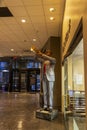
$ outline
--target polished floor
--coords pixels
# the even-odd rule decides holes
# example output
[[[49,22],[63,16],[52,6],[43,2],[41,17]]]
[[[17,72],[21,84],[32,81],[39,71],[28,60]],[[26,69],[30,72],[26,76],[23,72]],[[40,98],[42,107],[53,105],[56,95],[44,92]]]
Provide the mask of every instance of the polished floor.
[[[65,130],[64,125],[64,120],[62,115],[59,112],[58,117],[51,121],[49,121],[41,119],[35,117],[35,112],[39,107],[39,95],[38,93],[34,94],[24,93],[0,93],[0,130]]]

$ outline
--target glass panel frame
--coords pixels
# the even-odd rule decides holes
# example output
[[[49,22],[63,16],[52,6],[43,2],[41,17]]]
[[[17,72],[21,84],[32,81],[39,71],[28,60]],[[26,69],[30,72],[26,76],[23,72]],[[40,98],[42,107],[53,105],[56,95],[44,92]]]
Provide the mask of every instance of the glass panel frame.
[[[78,45],[70,56],[66,58],[65,62],[64,63],[64,90],[65,88],[64,92],[65,96],[64,97],[65,100],[63,101],[65,102],[64,109],[64,116],[66,120],[66,129],[69,130],[82,130],[84,127],[84,130],[86,130],[86,126],[85,119],[86,121],[85,115],[86,117],[85,108],[86,110],[85,101],[85,94],[84,77],[84,55],[83,44],[83,40],[82,38]]]

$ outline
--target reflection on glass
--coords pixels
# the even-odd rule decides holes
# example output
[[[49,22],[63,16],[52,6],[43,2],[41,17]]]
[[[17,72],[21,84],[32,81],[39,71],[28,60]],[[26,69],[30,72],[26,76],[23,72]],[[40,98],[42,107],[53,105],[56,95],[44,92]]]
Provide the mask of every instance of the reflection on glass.
[[[85,117],[86,113],[85,115],[85,106],[86,108],[85,99],[85,94],[84,77],[84,66],[83,49],[83,39],[82,39],[76,48],[73,52],[71,56],[70,54],[69,58],[68,56],[64,64],[64,81],[65,97],[64,95],[65,99],[65,116],[67,120],[67,124],[66,126],[68,127],[67,130],[82,130],[84,127],[84,130],[86,130]]]
[[[8,88],[9,84],[9,71],[7,70],[0,70],[0,91],[5,92],[5,91],[9,91],[9,86]]]
[[[13,76],[12,89],[14,91],[19,91],[19,72],[17,71],[13,71]]]
[[[0,70],[7,70],[9,65],[9,63],[7,62],[0,62]]]
[[[23,124],[23,121],[19,121],[18,124],[18,128],[21,129]]]
[[[29,72],[29,81],[28,79],[29,83],[29,91],[33,92],[34,91],[38,91],[36,92],[40,91],[40,71],[32,70]]]
[[[72,72],[73,79],[73,83],[74,97],[74,109],[73,111],[75,115],[85,115],[85,93],[84,78],[84,66],[83,51],[83,39],[82,39],[79,44],[76,48],[72,55],[72,64],[73,74]]]
[[[39,62],[29,61],[27,64],[27,68],[39,68],[40,64]]]

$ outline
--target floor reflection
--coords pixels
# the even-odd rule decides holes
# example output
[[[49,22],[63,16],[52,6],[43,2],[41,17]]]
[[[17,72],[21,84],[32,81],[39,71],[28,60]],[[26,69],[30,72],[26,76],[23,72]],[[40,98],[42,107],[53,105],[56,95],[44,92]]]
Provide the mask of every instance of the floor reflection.
[[[0,130],[65,130],[64,125],[64,120],[62,115],[61,117],[61,113],[59,113],[57,118],[54,120],[50,121],[39,119],[35,117],[35,112],[39,107],[39,95],[38,93],[34,94],[24,93],[0,93]]]
[[[66,130],[86,130],[86,117],[84,116],[80,117],[82,116],[72,116],[74,115],[70,116],[68,115],[65,119],[65,126]]]

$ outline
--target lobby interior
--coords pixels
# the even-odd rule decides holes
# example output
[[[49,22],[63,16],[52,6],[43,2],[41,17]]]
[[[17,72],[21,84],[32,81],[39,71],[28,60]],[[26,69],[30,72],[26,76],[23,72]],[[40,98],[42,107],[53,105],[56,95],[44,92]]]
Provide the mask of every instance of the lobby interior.
[[[87,30],[86,32],[87,24],[87,1],[85,0],[82,1],[78,0],[77,1],[73,0],[54,0],[56,1],[48,0],[39,0],[35,1],[29,0],[1,0],[0,3],[0,65],[0,114],[0,121],[1,119],[0,128],[2,130],[50,130],[82,130],[86,130],[87,114],[87,86],[87,52]],[[41,63],[35,59],[35,54],[31,51],[31,47],[34,47],[43,52],[47,49],[50,49],[52,52],[52,56],[56,58],[55,74],[54,97],[54,109],[58,109],[58,115],[53,121],[44,120],[36,118],[35,111],[40,108],[43,104],[43,99],[42,86],[40,78],[41,70]]]

